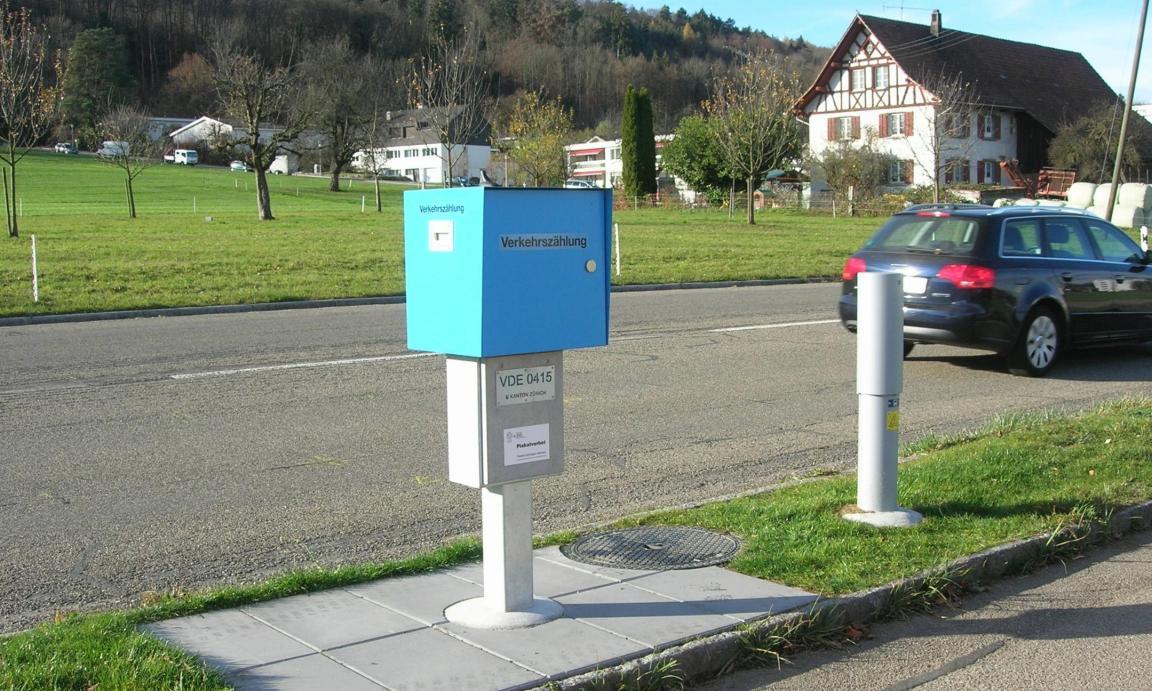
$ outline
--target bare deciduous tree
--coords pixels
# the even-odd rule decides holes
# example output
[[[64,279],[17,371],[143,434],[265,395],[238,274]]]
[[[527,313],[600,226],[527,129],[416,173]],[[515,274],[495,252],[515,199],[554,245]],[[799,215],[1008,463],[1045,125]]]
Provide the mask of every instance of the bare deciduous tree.
[[[256,175],[258,216],[260,220],[273,220],[266,172],[276,156],[289,147],[305,129],[311,114],[306,92],[289,57],[282,65],[268,67],[256,57],[220,40],[212,48],[213,78],[224,113],[240,122],[230,137],[231,150],[250,164]]]
[[[59,73],[59,61],[52,62],[48,56],[46,31],[32,23],[28,8],[11,10],[5,2],[0,8],[0,141],[0,159],[7,167],[4,188],[4,202],[6,210],[6,225],[10,238],[19,236],[18,218],[15,212],[17,197],[17,165],[50,127],[59,103],[59,89],[50,84],[49,75],[54,67]]]
[[[160,160],[165,144],[165,138],[153,140],[150,134],[150,118],[148,114],[131,106],[121,105],[115,107],[96,125],[102,137],[114,143],[113,149],[100,154],[105,161],[121,169],[125,175],[125,186],[129,217],[133,219],[137,217],[135,201],[134,181],[144,170]]]
[[[366,56],[359,56],[351,49],[347,37],[313,45],[309,51],[309,57],[302,68],[312,94],[309,100],[316,105],[314,120],[318,130],[324,134],[324,153],[330,169],[329,191],[340,192],[340,176],[352,161],[355,154],[363,148],[366,142],[366,126],[371,117],[372,97],[375,87],[371,80],[371,73]]]
[[[792,107],[801,92],[800,81],[794,70],[780,59],[764,54],[746,55],[733,76],[718,78],[714,85],[714,96],[704,103],[706,113],[713,122],[713,131],[727,168],[747,184],[747,224],[755,224],[754,192],[765,174],[773,169],[790,166],[800,157],[806,140],[793,115]]]
[[[437,38],[422,57],[414,62],[409,77],[409,100],[414,108],[425,109],[429,126],[429,143],[436,142],[442,146],[441,157],[446,162],[448,185],[456,172],[458,162],[465,156],[467,143],[485,138],[489,128],[484,114],[488,109],[489,98],[488,93],[489,70],[486,58],[480,54],[473,32],[465,30],[454,39]]]
[[[972,136],[976,117],[982,108],[977,85],[967,80],[963,73],[943,71],[922,83],[933,107],[925,114],[926,126],[917,128],[912,135],[923,145],[910,147],[915,164],[933,180],[933,202],[939,202],[946,171],[958,161],[964,161],[976,143]]]

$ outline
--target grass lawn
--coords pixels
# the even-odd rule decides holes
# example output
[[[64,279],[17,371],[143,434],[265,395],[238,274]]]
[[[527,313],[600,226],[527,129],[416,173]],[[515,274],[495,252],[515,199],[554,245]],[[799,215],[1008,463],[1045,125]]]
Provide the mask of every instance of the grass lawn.
[[[1105,518],[1112,509],[1152,499],[1152,398],[1122,400],[1073,417],[1033,415],[1002,418],[980,434],[918,441],[912,458],[900,467],[900,504],[924,513],[924,523],[905,530],[883,530],[839,519],[838,511],[855,500],[855,478],[825,478],[779,490],[684,511],[666,512],[623,523],[694,525],[731,533],[744,540],[744,550],[729,566],[744,573],[826,594],[853,592],[909,576],[997,544],[1041,534],[1092,517]],[[297,572],[267,583],[194,596],[160,597],[151,605],[127,612],[73,616],[0,640],[0,688],[35,689],[150,688],[219,689],[223,681],[187,657],[137,632],[135,626],[145,622],[383,577],[423,571],[479,558],[476,540],[464,540],[437,552],[400,563]],[[551,542],[573,538],[564,534]]]
[[[403,293],[401,186],[384,184],[383,213],[374,212],[372,185],[359,179],[341,193],[327,192],[327,179],[298,176],[270,176],[273,222],[256,221],[255,175],[208,167],[153,166],[135,180],[138,219],[127,219],[122,172],[91,157],[33,152],[17,167],[21,238],[0,238],[0,316],[348,297],[393,295]],[[649,209],[617,211],[622,251],[622,275],[613,279],[618,283],[660,283],[793,277],[838,277],[845,256],[855,250],[878,224],[879,219],[836,219],[779,211],[762,212],[758,226],[750,227],[725,212]],[[30,235],[37,235],[41,301],[32,302],[30,247]],[[367,213],[361,213],[361,196],[366,195]]]

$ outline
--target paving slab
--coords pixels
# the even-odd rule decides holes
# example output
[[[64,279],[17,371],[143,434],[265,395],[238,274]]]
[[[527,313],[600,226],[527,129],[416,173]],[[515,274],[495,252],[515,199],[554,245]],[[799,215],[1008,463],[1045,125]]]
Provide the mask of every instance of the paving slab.
[[[536,551],[533,564],[535,593],[563,604],[563,617],[531,628],[512,630],[478,630],[445,621],[444,609],[457,602],[483,595],[483,565],[473,564],[427,574],[391,579],[151,624],[147,631],[206,660],[243,691],[282,689],[525,689],[631,660],[684,641],[739,626],[743,621],[805,605],[815,599],[815,595],[715,567],[661,572],[602,567],[573,562],[553,547]]]
[[[320,650],[351,644],[426,627],[424,623],[343,590],[334,590],[290,597],[243,608],[243,613]]]

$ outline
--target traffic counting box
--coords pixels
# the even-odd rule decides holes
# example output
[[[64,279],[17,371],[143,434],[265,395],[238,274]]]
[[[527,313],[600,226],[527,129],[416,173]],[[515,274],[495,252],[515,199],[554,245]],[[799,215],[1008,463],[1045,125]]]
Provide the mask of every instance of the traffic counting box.
[[[609,323],[609,256],[612,201],[611,190],[527,189],[486,187],[468,187],[404,192],[404,229],[408,348],[457,356],[481,358],[607,345]]]

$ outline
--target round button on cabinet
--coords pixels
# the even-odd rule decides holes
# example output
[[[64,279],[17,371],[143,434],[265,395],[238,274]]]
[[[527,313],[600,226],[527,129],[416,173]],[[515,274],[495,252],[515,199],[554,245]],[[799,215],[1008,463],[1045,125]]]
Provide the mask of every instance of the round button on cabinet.
[[[597,264],[595,260],[589,258],[585,265],[586,271],[590,273],[594,273],[597,268]]]

